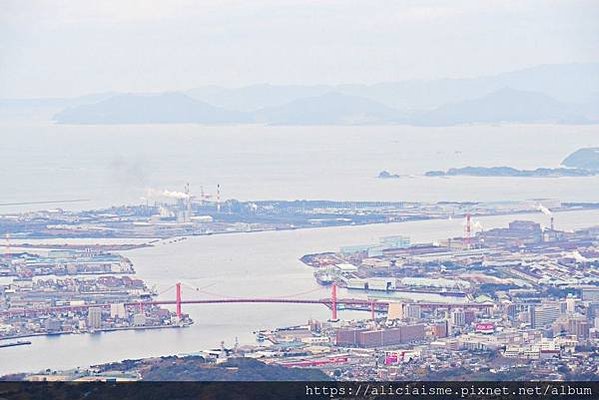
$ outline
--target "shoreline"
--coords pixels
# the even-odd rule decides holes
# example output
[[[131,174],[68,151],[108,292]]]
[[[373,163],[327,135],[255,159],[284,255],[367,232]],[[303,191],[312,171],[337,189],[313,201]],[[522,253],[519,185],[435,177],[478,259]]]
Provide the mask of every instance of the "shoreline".
[[[36,333],[20,335],[16,335],[5,337],[0,338],[0,341],[36,337],[68,336],[71,335],[92,335],[100,333],[108,333],[118,331],[153,330],[162,329],[187,328],[192,324],[188,324],[184,325],[174,325],[152,326],[126,327],[97,329],[93,332],[87,331],[83,332],[63,331],[49,334],[47,333]]]
[[[397,224],[412,222],[442,220],[449,219],[444,217],[417,217],[403,220],[329,225],[323,226],[302,226],[268,229],[254,229],[247,231],[226,231],[172,236],[157,238],[154,236],[145,237],[135,236],[116,236],[112,237],[84,236],[66,236],[62,237],[50,236],[34,236],[27,238],[33,240],[88,240],[92,239],[111,240],[135,239],[137,240],[146,239],[150,242],[139,244],[132,244],[129,248],[109,250],[114,252],[136,250],[136,249],[156,247],[157,242],[172,240],[180,238],[184,240],[189,238],[222,235],[245,234],[286,231],[318,229],[365,226],[371,226]],[[93,245],[80,245],[60,244],[54,245],[49,243],[37,245],[28,243],[24,244],[15,243],[9,247],[16,249],[22,248],[59,249],[64,249],[73,248],[73,246],[85,248],[93,247]],[[470,215],[473,217],[486,217],[534,214],[544,214],[541,210],[534,209],[524,210],[489,213],[478,213]],[[564,209],[552,210],[552,214],[599,210],[599,202],[583,202],[580,207],[575,207]],[[466,215],[459,214],[454,216],[449,216],[450,219],[459,219]],[[4,243],[0,243],[0,249],[8,246]],[[448,203],[460,203],[458,202],[445,202]]]

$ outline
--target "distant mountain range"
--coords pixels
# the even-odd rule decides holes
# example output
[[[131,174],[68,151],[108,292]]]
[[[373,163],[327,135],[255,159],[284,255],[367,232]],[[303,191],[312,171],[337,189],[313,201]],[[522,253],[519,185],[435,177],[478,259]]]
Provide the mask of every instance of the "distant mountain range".
[[[155,95],[137,94],[120,94],[95,103],[70,107],[56,114],[53,118],[59,123],[82,124],[132,124],[155,123],[203,123],[210,124],[251,122],[253,118],[241,112],[226,110],[189,97],[180,93],[164,93]]]
[[[376,101],[361,97],[334,92],[330,92],[321,95],[293,100],[283,105],[260,109],[254,113],[255,121],[270,124],[311,125],[309,124],[352,125],[392,123],[407,122],[407,118],[401,112]]]
[[[297,99],[322,95],[332,92],[367,98],[398,110],[413,111],[431,110],[446,104],[479,98],[505,88],[511,88],[515,90],[541,93],[565,103],[584,104],[593,98],[599,100],[599,64],[556,64],[540,66],[486,77],[466,79],[411,80],[407,81],[381,83],[370,85],[357,84],[304,86],[300,85],[278,85],[262,84],[233,89],[209,86],[193,89],[186,92],[189,96],[220,107],[245,111],[255,111],[259,109],[283,105]]]
[[[440,126],[470,123],[493,123],[504,122],[527,123],[587,123],[591,121],[582,110],[578,110],[576,106],[560,102],[542,93],[516,90],[509,88],[504,88],[478,98],[444,105],[433,110],[416,115],[411,121],[418,125],[436,125]]]
[[[0,119],[18,115],[25,117],[43,111],[58,123],[71,124],[197,123],[202,124],[253,123],[300,125],[328,124],[335,125],[402,124],[437,126],[477,123],[547,123],[578,124],[599,123],[599,64],[568,64],[564,65],[547,65],[486,77],[471,79],[446,79],[426,81],[409,81],[368,85],[254,85],[235,89],[207,86],[178,93],[138,94],[105,93],[70,99],[40,99],[0,100]]]

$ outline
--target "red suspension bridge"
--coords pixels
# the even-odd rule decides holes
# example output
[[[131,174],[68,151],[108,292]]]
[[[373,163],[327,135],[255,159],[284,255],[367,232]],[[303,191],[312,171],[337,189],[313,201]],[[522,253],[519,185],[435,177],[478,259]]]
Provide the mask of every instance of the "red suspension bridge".
[[[331,311],[331,320],[338,321],[338,310],[343,309],[370,311],[373,320],[376,313],[387,312],[389,303],[401,301],[398,299],[371,299],[337,298],[337,286],[332,284],[330,297],[318,299],[306,299],[290,297],[252,298],[238,298],[234,297],[205,299],[182,299],[182,284],[177,282],[174,286],[175,290],[175,300],[153,300],[129,302],[123,304],[127,307],[139,307],[142,311],[144,306],[174,305],[177,317],[182,318],[182,305],[207,304],[239,304],[243,303],[278,304],[319,304],[328,307]],[[0,312],[0,316],[39,315],[64,312],[81,312],[93,307],[110,307],[112,303],[90,303],[85,304],[45,307],[11,308]],[[474,308],[485,309],[492,308],[494,304],[484,303],[452,303],[416,302],[419,306],[426,309],[443,308]],[[214,296],[215,294],[191,287],[194,291]],[[321,289],[316,289],[299,294],[314,292]],[[168,292],[173,286],[162,292]],[[410,303],[404,300],[402,302]]]

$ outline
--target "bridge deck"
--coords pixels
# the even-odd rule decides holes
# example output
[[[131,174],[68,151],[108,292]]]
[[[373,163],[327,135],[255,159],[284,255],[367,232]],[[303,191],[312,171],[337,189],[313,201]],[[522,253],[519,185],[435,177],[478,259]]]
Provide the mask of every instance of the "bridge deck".
[[[303,299],[281,298],[228,298],[224,299],[207,299],[185,300],[180,301],[181,305],[190,304],[238,304],[242,303],[305,304],[320,304],[332,308],[333,302],[331,298],[319,299]],[[104,303],[102,304],[92,304],[69,306],[61,306],[38,308],[24,309],[22,308],[0,311],[1,316],[45,313],[76,311],[82,311],[91,307],[110,307],[111,303]],[[385,300],[351,299],[336,299],[336,305],[363,306],[375,306],[378,310],[386,308],[390,302]],[[443,307],[454,308],[458,307],[483,308],[493,307],[493,304],[468,303],[427,303],[413,302],[425,308],[438,307]],[[158,300],[154,301],[134,302],[126,303],[125,306],[164,305],[176,305],[179,303],[175,300]]]

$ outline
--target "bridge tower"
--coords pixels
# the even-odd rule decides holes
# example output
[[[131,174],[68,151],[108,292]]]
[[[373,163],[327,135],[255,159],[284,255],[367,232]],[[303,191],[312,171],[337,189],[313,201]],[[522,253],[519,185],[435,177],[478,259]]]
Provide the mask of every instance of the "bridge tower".
[[[181,283],[179,282],[177,283],[176,284],[176,314],[178,319],[181,319],[182,314],[181,303]]]
[[[218,213],[220,213],[221,209],[221,197],[220,184],[217,184],[216,202],[217,212]]]
[[[337,310],[337,287],[336,282],[333,282],[331,288],[331,306],[332,314],[331,321],[338,321]]]
[[[472,246],[472,225],[471,214],[467,212],[466,216],[465,235],[465,244],[467,249],[470,250]]]

